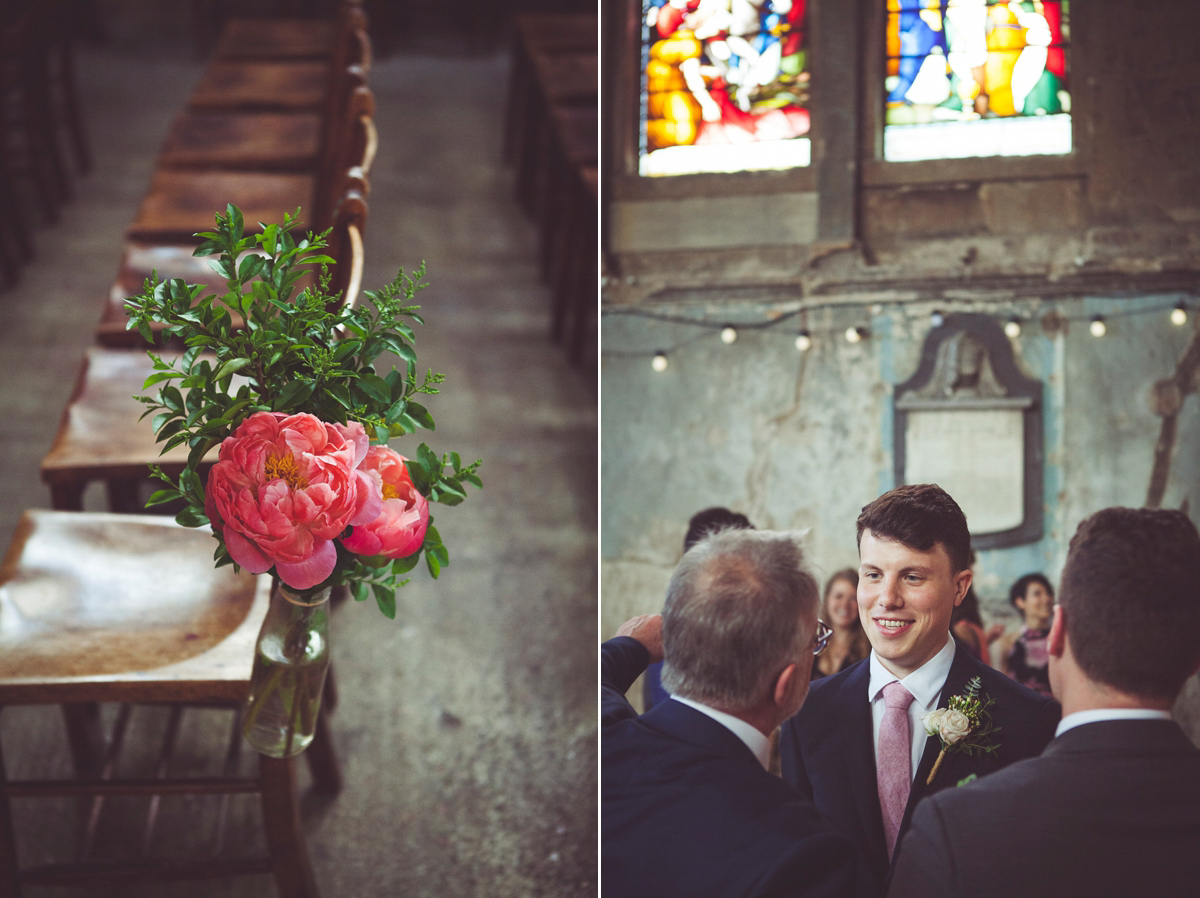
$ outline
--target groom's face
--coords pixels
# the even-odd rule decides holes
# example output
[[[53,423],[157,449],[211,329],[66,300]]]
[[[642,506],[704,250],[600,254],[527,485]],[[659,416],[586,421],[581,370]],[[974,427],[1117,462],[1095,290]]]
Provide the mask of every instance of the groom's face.
[[[964,597],[971,580],[971,571],[954,572],[947,552],[939,542],[929,551],[916,550],[896,541],[878,538],[869,530],[864,530],[860,542],[860,577],[857,594],[860,620],[881,663],[898,678],[903,678],[920,667],[946,645],[953,609]]]

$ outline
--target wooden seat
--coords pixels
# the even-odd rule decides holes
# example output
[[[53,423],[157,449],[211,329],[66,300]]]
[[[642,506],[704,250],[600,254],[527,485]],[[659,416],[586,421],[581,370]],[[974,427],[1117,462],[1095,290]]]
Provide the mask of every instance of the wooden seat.
[[[340,23],[349,15],[362,16],[362,25],[365,29],[365,17],[361,7],[361,0],[342,0],[335,18],[331,20],[308,18],[276,17],[258,18],[233,18],[225,21],[211,56],[216,59],[261,60],[324,59],[333,57]]]
[[[128,241],[96,330],[96,340],[101,345],[112,348],[146,348],[146,343],[137,331],[127,329],[126,303],[128,298],[140,293],[146,281],[156,277],[160,281],[181,279],[190,284],[204,285],[208,292],[225,291],[225,278],[211,267],[211,257],[194,257],[192,246],[163,244],[150,245]],[[349,289],[352,279],[350,273],[355,266],[362,268],[362,245],[355,249],[348,231],[352,227],[357,229],[360,245],[365,223],[369,182],[360,167],[351,167],[343,178],[344,193],[335,210],[327,253],[337,261],[332,273],[331,293]],[[316,272],[308,271],[297,282],[297,291],[315,286]],[[347,296],[357,300],[357,288]],[[162,326],[151,326],[157,334]],[[156,338],[155,346],[163,342]]]
[[[232,203],[242,209],[248,229],[260,222],[277,222],[300,207],[305,217],[297,229],[320,231],[330,226],[332,210],[342,187],[342,178],[347,169],[356,165],[368,173],[378,143],[373,121],[374,99],[369,87],[356,88],[342,118],[330,134],[328,152],[319,171],[308,174],[157,169],[127,233],[127,239],[141,242],[196,244],[195,233],[212,229],[214,212]]]
[[[313,174],[319,171],[338,125],[345,121],[345,112],[357,88],[366,86],[366,74],[360,66],[350,66],[343,72],[324,109],[319,112],[254,112],[235,110],[185,110],[173,120],[156,162],[158,169],[204,169],[302,173]]]
[[[154,371],[146,352],[94,348],[87,350],[74,389],[49,452],[41,460],[41,478],[50,487],[52,507],[62,510],[82,510],[84,491],[92,483],[105,483],[110,510],[136,513],[144,506],[137,496],[137,485],[148,477],[148,464],[159,464],[168,475],[177,476],[187,462],[188,451],[185,445],[160,456],[161,446],[156,443],[149,419],[139,420],[145,407],[131,397],[142,392],[143,381]],[[164,352],[163,359],[179,357]],[[215,450],[209,460],[216,461]]]
[[[44,223],[54,223],[59,220],[61,207],[72,196],[72,189],[58,138],[59,121],[51,90],[51,33],[45,23],[45,4],[27,3],[11,9],[0,25],[0,116],[5,121],[0,127],[0,155],[5,156],[4,169],[30,187],[40,206]],[[20,190],[8,191],[8,201],[18,201],[11,211],[21,213]],[[31,245],[26,231],[22,249],[31,256]]]
[[[530,109],[538,100],[537,78],[532,61],[534,56],[570,55],[596,53],[599,41],[598,20],[597,15],[582,13],[525,13],[513,17],[512,59],[505,119],[504,159],[512,164],[518,159],[528,130]]]
[[[598,105],[598,57],[594,52],[573,54],[537,54],[532,59],[537,87],[537,98],[530,106],[526,117],[525,134],[516,159],[516,191],[518,200],[526,211],[532,212],[537,204],[537,183],[544,171],[545,145],[554,140],[553,110],[562,110],[569,115],[572,110],[582,110],[596,118]]]
[[[61,704],[76,770],[74,779],[8,781],[0,753],[0,894],[17,898],[23,886],[108,884],[272,873],[281,896],[312,898],[318,895],[297,810],[294,762],[260,757],[257,776],[239,775],[237,757],[242,738],[235,718],[223,772],[218,776],[167,778],[184,705],[242,703],[248,694],[256,636],[269,602],[270,580],[212,566],[212,535],[158,517],[36,510],[23,515],[0,571],[0,705]],[[87,858],[106,800],[117,796],[221,795],[259,793],[268,852],[264,855],[123,861]],[[10,801],[73,795],[92,797],[82,860],[19,870]],[[115,776],[131,710],[128,703],[165,703],[171,705],[171,722],[156,773]],[[97,703],[121,703],[107,756],[95,759],[91,752],[106,741],[98,729]],[[159,805],[152,800],[143,843],[149,845]]]
[[[561,195],[562,203],[550,227],[558,237],[550,264],[549,279],[552,285],[554,302],[551,324],[551,337],[563,345],[571,364],[582,365],[586,360],[584,346],[588,325],[596,320],[597,310],[598,260],[597,247],[598,173],[597,167],[585,165],[571,169]]]
[[[350,65],[357,65],[368,73],[371,62],[370,42],[361,18],[349,17],[343,26],[334,55],[331,59],[308,60],[214,59],[206,67],[188,100],[188,107],[192,109],[256,111],[321,111],[327,103],[329,93],[336,85],[336,76]]]

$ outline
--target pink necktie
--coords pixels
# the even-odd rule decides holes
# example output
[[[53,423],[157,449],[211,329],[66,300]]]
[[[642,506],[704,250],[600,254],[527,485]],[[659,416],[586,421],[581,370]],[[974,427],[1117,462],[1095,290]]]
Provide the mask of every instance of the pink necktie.
[[[911,761],[912,747],[910,722],[907,708],[914,698],[900,682],[894,681],[883,688],[882,692],[885,704],[885,710],[880,728],[877,758],[877,786],[889,859],[893,855],[900,825],[906,807],[912,780]]]

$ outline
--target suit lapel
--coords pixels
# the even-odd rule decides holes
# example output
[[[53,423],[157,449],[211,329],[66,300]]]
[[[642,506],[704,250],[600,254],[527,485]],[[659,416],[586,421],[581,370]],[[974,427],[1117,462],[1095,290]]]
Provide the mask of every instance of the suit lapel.
[[[941,750],[940,738],[931,735],[926,742],[909,797],[901,827],[901,833],[906,829],[913,810],[920,799],[962,779],[961,761],[968,756],[962,753],[950,753],[944,758],[932,785],[926,782]],[[956,642],[954,659],[935,707],[946,708],[950,697],[963,693],[968,682],[977,673],[968,654]]]

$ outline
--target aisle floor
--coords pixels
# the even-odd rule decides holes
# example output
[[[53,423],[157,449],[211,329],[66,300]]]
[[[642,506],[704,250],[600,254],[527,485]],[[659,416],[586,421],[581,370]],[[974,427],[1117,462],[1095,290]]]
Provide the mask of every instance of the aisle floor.
[[[372,179],[364,284],[373,289],[425,261],[431,286],[419,298],[428,322],[417,335],[421,364],[447,375],[443,394],[430,402],[439,424],[430,445],[484,460],[485,488],[460,507],[435,511],[453,561],[437,583],[421,572],[400,594],[398,619],[388,622],[373,606],[349,604],[335,614],[333,640],[341,699],[332,723],[346,781],[344,792],[328,802],[305,792],[302,807],[314,867],[325,898],[391,896],[548,896],[596,894],[596,400],[594,372],[574,370],[547,337],[549,296],[537,277],[535,233],[512,200],[511,176],[499,159],[507,57],[408,53],[377,60],[372,73],[381,146]],[[0,412],[0,534],[7,543],[22,509],[50,505],[38,474],[116,266],[123,230],[136,209],[170,116],[180,108],[201,68],[189,51],[168,46],[134,46],[119,41],[82,51],[78,63],[97,168],[74,184],[77,195],[58,224],[36,230],[38,260],[24,270],[21,285],[2,292]],[[0,716],[0,735],[14,777],[67,771],[60,719],[54,708],[7,708]],[[24,859],[38,862],[69,848],[81,825],[79,807],[65,801],[15,805]],[[216,805],[208,800],[165,801],[158,845],[170,851],[206,836]],[[171,896],[258,896],[274,893],[268,877],[168,888]],[[184,731],[190,747],[222,739],[225,724],[202,711]],[[113,852],[141,838],[120,807],[103,830]],[[233,838],[254,839],[258,813],[252,802],[235,808]],[[148,752],[163,719],[150,708],[134,731]],[[94,894],[165,895],[161,887]],[[87,493],[88,508],[104,507],[99,489]]]

